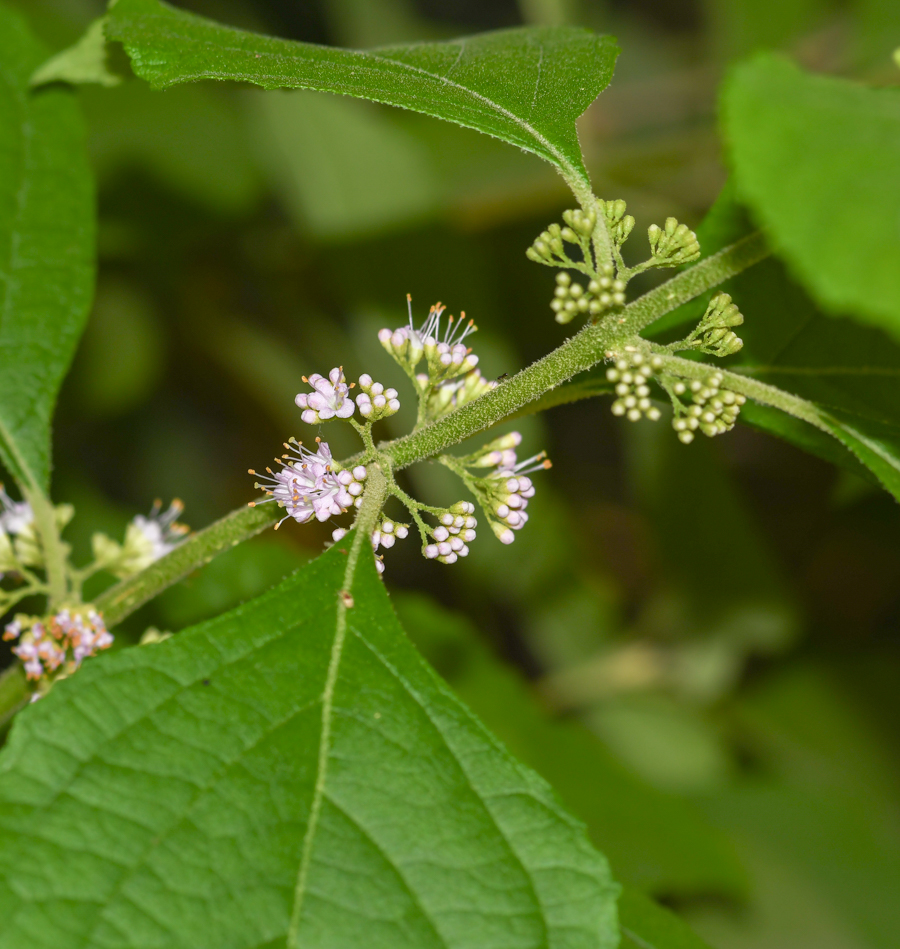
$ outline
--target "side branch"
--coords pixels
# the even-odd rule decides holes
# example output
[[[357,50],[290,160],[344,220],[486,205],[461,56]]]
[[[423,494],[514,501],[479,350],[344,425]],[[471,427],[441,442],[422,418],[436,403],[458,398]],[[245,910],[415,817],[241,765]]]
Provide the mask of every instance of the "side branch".
[[[631,337],[648,324],[762,259],[768,252],[760,234],[751,235],[646,294],[598,325],[588,325],[558,348],[475,401],[412,434],[379,447],[397,469],[442,453],[445,449],[495,425],[576,375],[603,361],[605,352]],[[141,573],[114,586],[95,601],[110,628],[172,584],[210,561],[219,553],[264,530],[277,519],[276,509],[244,507],[232,512],[195,535]]]

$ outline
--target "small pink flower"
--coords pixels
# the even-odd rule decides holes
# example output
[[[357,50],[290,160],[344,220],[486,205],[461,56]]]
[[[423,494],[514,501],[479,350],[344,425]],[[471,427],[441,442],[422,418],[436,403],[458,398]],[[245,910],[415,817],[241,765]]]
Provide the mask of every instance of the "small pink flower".
[[[302,420],[310,424],[314,424],[334,418],[346,419],[353,415],[355,408],[354,402],[349,396],[349,387],[345,379],[342,368],[338,367],[331,370],[327,379],[316,373],[307,378],[303,376],[303,381],[312,386],[315,391],[311,393],[299,393],[295,398],[295,404],[304,410],[301,415]]]

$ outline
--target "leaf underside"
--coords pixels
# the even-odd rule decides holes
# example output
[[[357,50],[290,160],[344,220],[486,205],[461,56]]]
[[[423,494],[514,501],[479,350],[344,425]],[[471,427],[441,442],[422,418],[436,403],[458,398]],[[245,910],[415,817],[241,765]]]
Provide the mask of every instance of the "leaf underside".
[[[153,0],[119,0],[106,17],[106,38],[123,43],[136,74],[158,89],[204,78],[254,83],[266,89],[311,89],[359,97],[416,111],[484,132],[534,153],[554,164],[568,179],[589,190],[589,180],[577,138],[575,120],[611,81],[618,49],[613,38],[575,27],[534,27],[505,30],[444,42],[422,43],[358,51],[278,39],[228,27]]]
[[[165,642],[100,657],[19,716],[0,759],[0,942],[5,948],[168,947],[227,949],[250,947],[542,947],[613,949],[617,942],[615,895],[606,862],[588,843],[581,825],[564,811],[547,784],[510,756],[422,660],[402,633],[368,556],[348,583],[346,550],[338,545],[268,594]],[[342,635],[335,606],[340,589],[349,589],[355,602]]]
[[[47,55],[17,14],[0,5],[0,460],[21,485],[47,491],[50,471],[50,420],[58,391],[84,325],[92,295],[94,272],[94,210],[93,187],[84,144],[84,127],[72,92],[56,87],[32,94],[28,78]]]

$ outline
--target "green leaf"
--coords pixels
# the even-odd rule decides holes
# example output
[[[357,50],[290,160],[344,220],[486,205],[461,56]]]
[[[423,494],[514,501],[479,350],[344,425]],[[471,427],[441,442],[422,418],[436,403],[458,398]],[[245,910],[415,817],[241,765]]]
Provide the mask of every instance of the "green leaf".
[[[0,759],[0,940],[4,949],[96,946],[234,949],[273,947],[469,947],[548,946],[611,949],[617,945],[616,894],[605,860],[588,845],[582,826],[564,811],[547,785],[512,757],[457,700],[404,637],[368,555],[354,571],[346,546],[337,546],[261,598],[157,645],[134,648],[95,659],[18,717]]]
[[[620,949],[709,949],[708,944],[698,936],[678,917],[639,892],[630,888],[624,888],[619,900],[620,927],[622,935]]]
[[[31,79],[31,85],[35,87],[52,82],[65,82],[75,84],[95,83],[108,87],[120,84],[123,77],[112,70],[108,63],[107,46],[104,33],[104,21],[102,17],[93,22],[79,41],[73,46],[55,55],[36,70]]]
[[[613,38],[573,27],[517,28],[448,41],[386,47],[365,52],[276,39],[224,26],[154,0],[119,0],[107,15],[106,38],[123,43],[136,73],[157,88],[206,78],[254,83],[266,89],[302,88],[360,97],[417,111],[483,132],[534,153],[555,165],[577,193],[587,196],[591,189],[577,138],[575,120],[611,81],[618,49]]]
[[[900,89],[872,89],[841,79],[806,74],[786,60],[763,55],[737,68],[724,88],[722,103],[722,122],[739,193],[771,234],[771,238],[809,292],[826,310],[855,316],[900,338],[900,243],[897,239],[900,211]]]
[[[0,243],[0,460],[23,486],[48,491],[50,465],[50,419],[57,394],[87,316],[93,286],[94,218],[92,183],[85,152],[83,124],[71,92],[60,87],[31,93],[28,78],[47,55],[20,17],[5,6],[0,6]]]
[[[495,657],[463,615],[451,612],[421,594],[395,594],[394,601],[405,629],[424,654],[448,680],[458,694],[518,757],[549,781],[572,812],[586,822],[592,841],[607,855],[618,878],[653,893],[684,896],[716,894],[732,899],[744,896],[745,876],[726,839],[681,798],[652,788],[628,771],[584,725],[569,718],[556,718],[516,672]]]

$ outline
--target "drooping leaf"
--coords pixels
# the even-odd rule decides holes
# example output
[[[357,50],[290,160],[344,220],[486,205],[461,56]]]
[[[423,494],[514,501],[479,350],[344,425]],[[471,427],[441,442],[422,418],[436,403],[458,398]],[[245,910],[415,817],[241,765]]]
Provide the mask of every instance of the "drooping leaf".
[[[106,17],[106,38],[123,43],[136,73],[157,88],[206,78],[254,83],[267,89],[302,88],[355,96],[421,112],[489,134],[534,153],[555,165],[574,188],[584,194],[589,187],[574,121],[610,82],[618,50],[613,38],[570,27],[523,28],[493,32],[452,41],[393,46],[367,51],[348,50],[272,38],[224,26],[154,0],[118,0]]]
[[[744,874],[725,838],[679,797],[656,790],[630,773],[586,727],[571,719],[555,718],[545,704],[514,671],[494,656],[462,614],[452,613],[421,594],[395,594],[394,598],[403,626],[425,655],[448,680],[458,694],[521,759],[551,783],[566,805],[587,824],[592,841],[607,855],[618,878],[652,893],[689,897],[699,894],[741,899],[745,892]]]
[[[60,88],[31,92],[29,77],[47,55],[18,14],[0,4],[0,260],[0,459],[21,484],[47,491],[50,471],[50,422],[55,399],[86,319],[93,285],[94,222],[93,189],[85,151],[83,124],[71,91]]]
[[[547,784],[511,757],[425,664],[402,633],[369,556],[351,574],[346,547],[339,545],[255,601],[157,645],[140,647],[96,659],[18,717],[0,761],[0,941],[4,949],[97,946],[232,949],[272,947],[470,947],[547,946],[611,949],[617,944],[615,892],[605,861],[588,843],[581,825],[564,811]]]
[[[726,85],[722,101],[722,121],[739,194],[770,232],[774,244],[812,296],[828,311],[856,317],[900,337],[900,242],[896,239],[900,210],[900,88],[871,89],[843,79],[809,75],[785,60],[763,55],[737,68]]]
[[[620,926],[622,937],[619,949],[709,949],[707,943],[694,933],[689,926],[673,913],[659,905],[638,891],[631,888],[624,888],[619,900]]]

